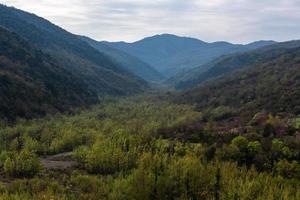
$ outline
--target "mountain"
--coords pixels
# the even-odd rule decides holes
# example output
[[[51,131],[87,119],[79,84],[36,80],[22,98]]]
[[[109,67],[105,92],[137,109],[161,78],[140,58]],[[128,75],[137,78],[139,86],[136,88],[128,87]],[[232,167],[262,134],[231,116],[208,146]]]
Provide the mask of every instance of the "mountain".
[[[158,71],[167,77],[172,76],[179,72],[197,67],[214,59],[222,55],[231,53],[251,50],[260,47],[275,43],[272,41],[261,41],[247,45],[237,45],[225,42],[220,42],[208,43],[197,39],[166,34],[162,34],[147,38],[133,43],[117,42],[102,42],[106,44],[123,51],[140,59],[154,67]]]
[[[273,113],[279,113],[284,112],[291,113],[296,115],[300,114],[300,61],[300,47],[291,48],[281,49],[281,53],[275,56],[276,58],[255,63],[252,67],[232,73],[215,80],[207,82],[195,88],[179,94],[176,99],[178,102],[195,104],[199,110],[203,110],[219,108],[218,113],[225,111],[242,113],[247,116],[247,112],[253,114],[260,111],[265,111]],[[278,45],[278,46],[297,46],[297,42],[291,42]]]
[[[213,61],[196,68],[190,70],[182,73],[179,73],[165,82],[173,86],[177,89],[181,90],[191,88],[196,86],[208,80],[217,78],[224,75],[232,72],[236,70],[248,68],[254,66],[258,64],[267,62],[275,59],[282,54],[288,49],[298,47],[300,47],[300,41],[289,41],[291,42],[278,43],[247,52],[239,53],[223,56]]]
[[[147,83],[116,64],[109,58],[92,47],[74,35],[68,32],[46,20],[35,15],[10,7],[0,5],[0,25],[16,33],[32,44],[36,46],[46,53],[52,56],[62,66],[68,71],[82,80],[88,85],[88,89],[100,95],[124,95],[139,92],[147,88]]]
[[[69,110],[77,106],[83,106],[92,104],[97,102],[97,94],[87,91],[87,85],[81,80],[75,77],[58,64],[56,61],[15,34],[5,29],[0,27],[0,118],[11,121],[18,117],[30,118],[55,112]]]
[[[101,42],[99,42],[87,37],[81,36],[80,38],[84,41],[85,41],[100,52],[108,57],[110,57],[114,62],[120,66],[121,66],[134,74],[147,81],[154,82],[155,82],[159,81],[163,79],[163,76],[151,66],[148,64],[137,58],[122,51],[107,45]]]

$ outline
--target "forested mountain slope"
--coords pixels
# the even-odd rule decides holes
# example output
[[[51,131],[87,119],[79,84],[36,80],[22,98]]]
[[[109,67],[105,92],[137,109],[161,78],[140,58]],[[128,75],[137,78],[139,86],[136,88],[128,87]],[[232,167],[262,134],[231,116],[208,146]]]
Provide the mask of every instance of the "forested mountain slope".
[[[296,47],[300,47],[300,41],[291,41],[287,42],[279,43],[247,52],[234,54],[221,57],[211,62],[183,73],[179,73],[175,76],[169,79],[167,82],[169,85],[173,85],[177,89],[181,90],[185,89],[192,88],[208,80],[217,78],[232,72],[239,69],[243,69],[248,68],[264,63],[269,62],[275,59],[285,53],[287,49],[295,48]]]
[[[163,79],[163,76],[151,66],[148,64],[137,58],[122,51],[105,44],[101,42],[96,41],[87,37],[80,37],[81,39],[85,41],[100,52],[111,58],[114,62],[120,66],[121,66],[134,74],[147,81],[159,81]]]
[[[172,76],[179,72],[197,67],[214,59],[222,55],[231,53],[251,50],[275,43],[272,41],[261,41],[245,45],[237,45],[225,42],[221,42],[207,43],[197,39],[178,36],[167,34],[150,37],[144,39],[133,43],[117,42],[112,43],[104,42],[104,43],[139,58],[153,67],[167,77]]]
[[[53,59],[49,56],[43,53],[15,34],[5,29],[0,27],[0,119],[13,120],[17,117],[31,118],[59,111],[65,111],[77,106],[82,106],[91,104],[97,102],[97,95],[89,91],[86,84],[81,80],[75,77],[61,66]]]
[[[52,56],[67,70],[81,79],[88,85],[89,89],[100,94],[106,94],[121,95],[138,92],[147,87],[147,85],[144,81],[130,73],[126,70],[112,62],[108,57],[93,48],[85,42],[81,40],[76,36],[66,31],[44,19],[32,14],[13,8],[0,5],[0,25],[18,34],[24,38],[29,42],[35,45]]]
[[[184,102],[195,103],[200,110],[225,106],[227,111],[231,112],[232,111],[245,114],[264,110],[269,112],[276,113],[285,112],[293,114],[300,114],[300,62],[300,47],[282,50],[280,50],[281,54],[276,56],[276,58],[263,62],[256,63],[252,68],[238,71],[213,81],[210,81],[200,86],[179,95],[177,100],[180,102]]]

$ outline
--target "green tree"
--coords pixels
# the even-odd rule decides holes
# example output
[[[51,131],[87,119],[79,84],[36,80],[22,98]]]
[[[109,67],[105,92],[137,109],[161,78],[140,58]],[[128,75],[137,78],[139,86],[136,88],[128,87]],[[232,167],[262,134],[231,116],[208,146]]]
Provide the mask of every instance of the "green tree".
[[[262,147],[260,142],[258,141],[253,141],[249,142],[247,146],[248,152],[251,156],[254,156],[262,151]]]

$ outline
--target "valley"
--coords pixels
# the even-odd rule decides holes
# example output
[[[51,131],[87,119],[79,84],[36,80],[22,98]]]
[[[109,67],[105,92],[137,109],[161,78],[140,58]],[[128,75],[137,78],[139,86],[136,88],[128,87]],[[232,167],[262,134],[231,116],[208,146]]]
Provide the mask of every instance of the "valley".
[[[217,193],[222,200],[236,196],[240,198],[245,198],[249,195],[258,199],[264,199],[277,196],[284,196],[288,199],[295,199],[299,198],[297,163],[280,159],[285,158],[294,160],[299,153],[296,142],[292,137],[296,137],[296,124],[277,117],[265,114],[255,115],[250,124],[242,126],[239,130],[245,129],[241,137],[235,126],[228,125],[226,133],[219,129],[221,124],[217,122],[213,124],[204,122],[202,114],[194,110],[193,106],[173,104],[159,99],[140,96],[119,100],[110,100],[88,110],[72,116],[60,116],[19,123],[13,127],[1,129],[1,148],[7,149],[1,155],[4,171],[12,177],[28,177],[24,179],[8,179],[8,193],[3,194],[4,198],[21,195],[23,199],[39,199],[42,195],[48,198],[67,199],[150,199],[154,196],[158,199],[184,198],[193,196],[197,199],[212,199]],[[57,155],[42,159],[40,164],[34,154],[41,155]],[[21,152],[16,158],[12,155],[21,146]],[[24,163],[23,168],[16,167],[18,162]],[[71,152],[68,157],[64,156],[64,152]],[[22,129],[22,135],[18,136],[18,131]],[[9,158],[13,164],[8,164]],[[215,188],[219,183],[221,188]],[[291,129],[295,131],[284,132]],[[275,128],[274,133],[271,127]]]
[[[7,200],[188,200],[300,200],[300,40],[281,42],[261,40],[247,44],[235,44],[227,42],[205,42],[198,39],[167,34],[154,35],[135,42],[115,42],[101,41],[69,32],[47,20],[34,14],[0,4],[0,199]]]

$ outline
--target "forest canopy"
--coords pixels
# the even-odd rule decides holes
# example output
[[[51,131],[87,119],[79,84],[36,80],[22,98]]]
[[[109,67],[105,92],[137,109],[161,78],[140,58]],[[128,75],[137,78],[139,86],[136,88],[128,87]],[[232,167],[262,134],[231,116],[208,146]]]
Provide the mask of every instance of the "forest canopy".
[[[274,116],[263,113],[258,114],[248,123],[247,130],[238,131],[233,127],[225,133],[218,123],[206,122],[201,112],[197,112],[193,106],[173,104],[155,97],[135,97],[121,100],[109,99],[87,111],[83,111],[73,116],[59,115],[38,120],[18,122],[15,126],[1,128],[0,132],[1,164],[1,170],[6,178],[1,188],[0,197],[4,199],[85,199],[208,199],[272,199],[280,198],[288,200],[299,199],[300,176],[299,153],[298,119],[286,121],[278,116]],[[70,168],[52,170],[45,164],[43,159],[68,152],[68,158],[62,157],[57,160],[71,161],[77,163]]]

